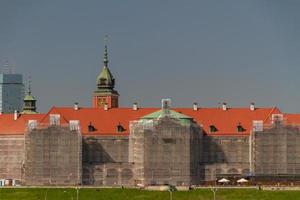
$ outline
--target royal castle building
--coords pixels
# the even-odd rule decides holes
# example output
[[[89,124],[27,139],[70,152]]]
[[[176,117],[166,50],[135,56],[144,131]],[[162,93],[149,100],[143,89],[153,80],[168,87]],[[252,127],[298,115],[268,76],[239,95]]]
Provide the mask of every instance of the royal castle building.
[[[105,45],[103,68],[96,80],[96,89],[93,93],[92,107],[81,107],[76,103],[71,107],[53,107],[46,113],[42,114],[36,113],[36,101],[30,89],[24,99],[23,111],[12,114],[0,114],[0,182],[7,179],[19,182],[23,185],[80,185],[111,186],[162,185],[167,184],[188,186],[210,182],[222,177],[233,179],[241,177],[249,177],[255,180],[300,180],[300,133],[298,125],[300,121],[300,114],[287,114],[274,107],[259,108],[253,103],[243,108],[233,108],[224,103],[220,107],[210,108],[204,108],[195,103],[186,108],[172,108],[170,99],[163,99],[158,108],[142,108],[136,103],[129,107],[119,107],[119,94],[115,87],[115,80],[110,70],[107,49]]]

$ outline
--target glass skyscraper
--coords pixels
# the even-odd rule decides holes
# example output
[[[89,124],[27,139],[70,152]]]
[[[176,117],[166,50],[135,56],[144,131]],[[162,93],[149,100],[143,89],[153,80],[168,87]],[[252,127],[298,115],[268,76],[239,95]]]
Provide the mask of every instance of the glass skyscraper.
[[[23,107],[24,89],[23,78],[22,74],[7,74],[3,73],[5,74],[0,74],[0,112],[3,113],[12,113],[16,110],[20,112],[22,111]]]

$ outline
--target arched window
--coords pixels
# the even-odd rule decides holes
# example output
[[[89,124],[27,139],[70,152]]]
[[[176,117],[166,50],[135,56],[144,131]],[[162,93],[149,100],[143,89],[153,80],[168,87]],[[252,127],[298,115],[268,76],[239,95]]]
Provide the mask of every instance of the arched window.
[[[249,175],[250,171],[249,169],[243,169],[242,171],[242,175]]]
[[[229,169],[227,173],[230,174],[238,174],[238,170],[234,168],[230,168],[232,169]]]

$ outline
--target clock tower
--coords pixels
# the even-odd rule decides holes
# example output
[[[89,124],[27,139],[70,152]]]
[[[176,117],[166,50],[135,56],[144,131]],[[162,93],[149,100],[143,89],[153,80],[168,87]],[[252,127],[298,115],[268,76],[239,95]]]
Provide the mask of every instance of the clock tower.
[[[107,45],[105,45],[104,52],[104,59],[103,61],[104,65],[101,72],[98,76],[96,81],[97,85],[97,89],[94,91],[93,96],[92,104],[94,108],[103,108],[106,104],[108,108],[117,108],[118,106],[118,99],[119,95],[117,91],[115,89],[114,91],[115,84],[115,80],[110,71],[108,67],[108,54]]]

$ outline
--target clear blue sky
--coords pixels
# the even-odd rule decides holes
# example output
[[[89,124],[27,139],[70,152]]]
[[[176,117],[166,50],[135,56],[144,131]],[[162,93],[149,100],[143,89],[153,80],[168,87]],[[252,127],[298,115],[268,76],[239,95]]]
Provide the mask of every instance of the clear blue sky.
[[[166,97],[172,98],[172,104],[177,107],[190,106],[195,100],[202,106],[217,106],[219,102],[226,101],[231,107],[248,106],[253,100],[259,106],[277,106],[286,112],[300,112],[300,1],[296,0],[185,0],[118,1],[82,0],[0,0],[0,65],[5,65],[5,59],[16,65],[17,72],[23,73],[25,77],[32,76],[33,92],[38,100],[39,111],[46,112],[52,105],[63,106],[72,106],[77,100],[81,105],[90,106],[92,93],[96,86],[95,80],[102,67],[103,37],[108,33],[111,37],[109,48],[110,68],[115,77],[120,97],[121,106],[129,106],[136,101],[143,107],[160,106],[160,99]]]

